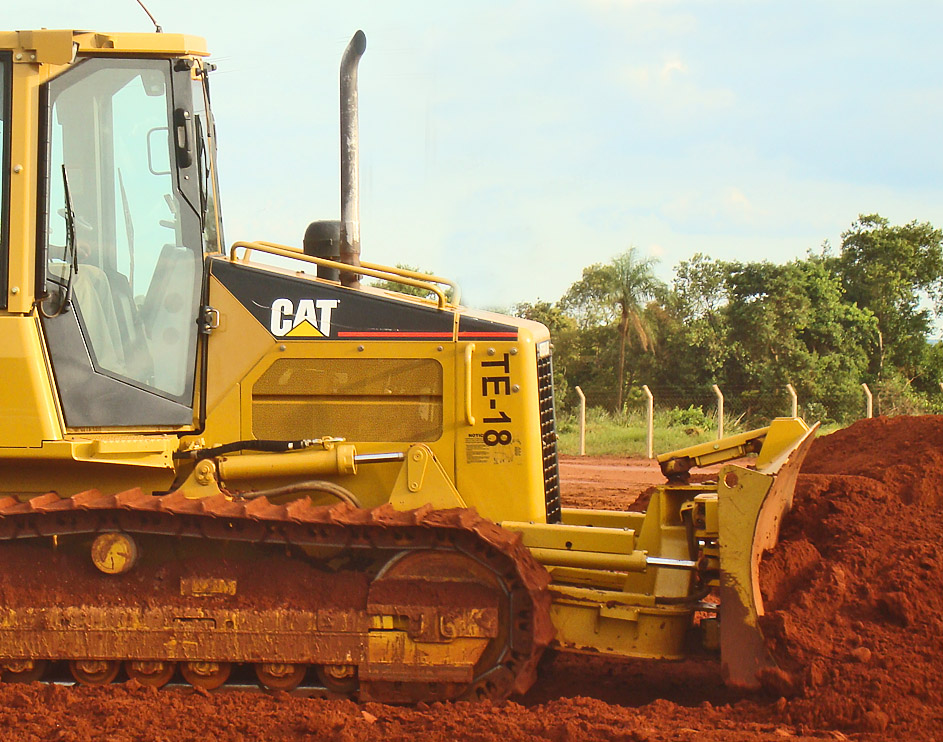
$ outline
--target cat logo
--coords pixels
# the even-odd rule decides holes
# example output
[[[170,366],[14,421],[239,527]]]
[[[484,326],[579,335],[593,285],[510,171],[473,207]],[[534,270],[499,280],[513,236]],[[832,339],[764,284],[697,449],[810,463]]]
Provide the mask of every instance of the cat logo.
[[[271,312],[270,329],[273,335],[280,337],[299,338],[330,337],[332,311],[340,304],[338,299],[300,299],[296,308],[291,299],[279,298],[272,303]]]

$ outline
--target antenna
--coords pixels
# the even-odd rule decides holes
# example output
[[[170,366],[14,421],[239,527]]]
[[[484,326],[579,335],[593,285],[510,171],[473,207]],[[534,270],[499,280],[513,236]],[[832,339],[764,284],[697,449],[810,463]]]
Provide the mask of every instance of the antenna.
[[[144,4],[142,0],[137,0],[137,2],[145,12],[148,16],[155,27],[156,33],[163,33],[162,28],[157,22],[154,17]]]

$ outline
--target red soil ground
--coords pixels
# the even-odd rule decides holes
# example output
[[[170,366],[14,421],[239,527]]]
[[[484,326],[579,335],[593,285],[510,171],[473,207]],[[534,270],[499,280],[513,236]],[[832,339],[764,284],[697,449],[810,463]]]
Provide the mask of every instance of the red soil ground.
[[[800,477],[793,511],[785,521],[780,545],[765,559],[761,576],[767,611],[763,625],[783,672],[771,676],[764,692],[742,696],[723,688],[717,661],[704,660],[675,663],[607,660],[596,657],[548,656],[539,680],[526,696],[504,704],[474,703],[440,704],[407,708],[235,690],[208,693],[182,688],[154,691],[131,682],[100,689],[36,684],[0,684],[0,740],[232,740],[502,740],[699,740],[934,740],[943,738],[943,559],[938,548],[943,530],[943,417],[865,420],[815,443]],[[562,465],[566,505],[623,508],[660,479],[655,466],[635,460],[565,458]]]

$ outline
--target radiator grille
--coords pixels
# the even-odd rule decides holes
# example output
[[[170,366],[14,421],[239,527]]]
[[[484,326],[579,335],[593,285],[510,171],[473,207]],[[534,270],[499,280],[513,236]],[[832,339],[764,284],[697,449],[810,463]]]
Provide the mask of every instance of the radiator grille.
[[[275,362],[255,383],[252,393],[252,433],[258,439],[292,439],[337,436],[353,442],[425,442],[437,440],[442,435],[443,387],[441,364],[430,359],[282,359]]]
[[[552,362],[550,355],[538,359],[537,364],[539,407],[546,509],[546,518],[548,523],[561,523],[561,506],[559,468],[557,449],[557,437],[555,425]]]

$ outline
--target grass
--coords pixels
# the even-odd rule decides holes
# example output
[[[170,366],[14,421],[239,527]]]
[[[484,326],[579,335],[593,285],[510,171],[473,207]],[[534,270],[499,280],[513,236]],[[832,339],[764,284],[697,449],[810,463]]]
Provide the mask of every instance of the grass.
[[[647,456],[647,422],[643,415],[630,413],[622,415],[614,415],[598,408],[587,410],[585,449],[587,455]],[[654,424],[654,453],[657,454],[716,439],[716,427],[711,419],[684,421],[670,418],[671,413],[656,412]],[[558,421],[558,450],[564,454],[579,455],[579,424],[577,415],[565,414]],[[728,426],[725,433],[741,432]]]
[[[606,455],[646,457],[647,453],[647,422],[644,415],[638,413],[614,414],[599,408],[587,409],[585,455],[598,456]],[[685,410],[656,411],[654,422],[654,455],[659,454],[714,440],[718,437],[714,415],[704,413],[698,407]],[[557,417],[558,449],[561,454],[579,455],[579,423],[577,414],[565,413]],[[725,435],[731,435],[749,430],[738,419],[725,419]],[[819,431],[820,436],[842,426],[833,425]]]

